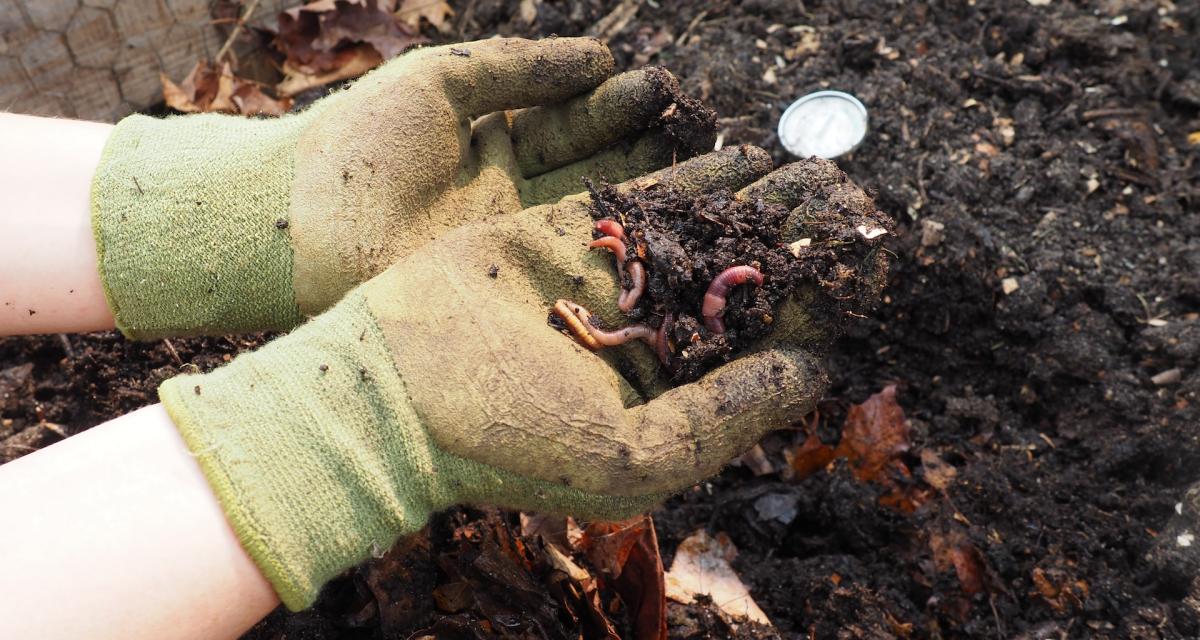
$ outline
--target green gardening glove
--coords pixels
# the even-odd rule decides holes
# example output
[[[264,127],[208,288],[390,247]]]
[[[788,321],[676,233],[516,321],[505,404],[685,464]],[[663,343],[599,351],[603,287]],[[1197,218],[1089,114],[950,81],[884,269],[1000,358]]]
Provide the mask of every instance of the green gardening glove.
[[[587,518],[619,518],[649,509],[667,496],[713,473],[768,432],[802,418],[822,395],[827,382],[811,346],[822,321],[794,304],[780,312],[771,342],[693,382],[656,394],[635,373],[616,372],[614,358],[655,359],[649,348],[635,344],[593,353],[547,324],[547,313],[558,298],[571,297],[615,325],[622,322],[611,258],[586,248],[593,228],[586,197],[573,197],[454,230],[354,290],[333,308],[289,334],[208,374],[177,376],[160,386],[160,397],[211,484],[241,542],[291,610],[309,606],[325,581],[423,526],[432,513],[459,502],[568,513]],[[663,184],[693,195],[720,188],[736,189],[770,171],[770,157],[760,149],[742,148],[708,154],[634,183]],[[774,172],[743,191],[741,196],[813,208],[812,161]]]
[[[118,327],[130,338],[149,339],[166,336],[291,328],[426,242],[463,223],[557,199],[579,190],[582,175],[623,181],[695,153],[693,147],[673,143],[678,136],[712,148],[711,114],[701,111],[696,130],[679,132],[686,110],[673,76],[660,68],[630,72],[608,80],[614,61],[604,44],[589,38],[553,38],[544,40],[499,39],[417,50],[399,57],[301,112],[270,120],[210,114],[159,119],[135,115],[116,125],[93,182],[92,209],[101,278]]]

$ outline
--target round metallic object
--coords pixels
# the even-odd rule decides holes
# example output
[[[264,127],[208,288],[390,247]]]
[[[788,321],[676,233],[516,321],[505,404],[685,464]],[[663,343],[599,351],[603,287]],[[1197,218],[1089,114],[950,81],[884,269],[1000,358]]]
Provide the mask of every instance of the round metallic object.
[[[866,108],[857,98],[844,92],[828,90],[808,94],[791,104],[783,114],[778,125],[778,136],[784,147],[795,156],[806,158],[812,156],[823,158],[834,158],[853,150],[865,137],[868,126],[868,117]]]

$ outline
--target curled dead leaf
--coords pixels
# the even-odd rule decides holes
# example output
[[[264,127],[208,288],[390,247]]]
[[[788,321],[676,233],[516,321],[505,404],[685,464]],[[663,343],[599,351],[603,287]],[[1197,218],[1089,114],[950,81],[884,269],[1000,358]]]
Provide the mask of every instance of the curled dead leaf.
[[[193,68],[181,83],[177,85],[164,74],[160,74],[165,103],[171,108],[186,113],[209,112],[232,113],[247,115],[281,115],[291,108],[292,100],[287,97],[276,99],[265,94],[257,83],[235,76],[229,64],[225,63],[217,67],[202,59]]]
[[[282,12],[279,16],[273,46],[286,56],[282,67],[286,77],[277,88],[282,95],[294,95],[306,89],[357,76],[415,44],[427,41],[419,35],[418,29],[396,14],[396,0],[319,0]]]
[[[587,526],[580,546],[590,561],[612,585],[631,612],[637,637],[665,640],[667,636],[666,617],[666,591],[663,567],[656,534],[651,516],[646,515],[622,522],[610,523],[592,523]]]

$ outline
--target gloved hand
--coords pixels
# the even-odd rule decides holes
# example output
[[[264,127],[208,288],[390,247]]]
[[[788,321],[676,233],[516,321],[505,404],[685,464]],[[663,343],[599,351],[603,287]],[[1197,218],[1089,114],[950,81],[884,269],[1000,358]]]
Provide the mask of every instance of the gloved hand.
[[[101,278],[118,327],[132,339],[290,328],[423,244],[465,222],[556,199],[581,190],[580,176],[600,176],[612,182],[637,176],[695,153],[654,124],[679,96],[675,78],[661,69],[636,70],[608,80],[614,61],[604,44],[588,38],[553,38],[542,40],[498,39],[412,51],[298,113],[271,120],[209,114],[159,119],[133,115],[117,125],[107,145],[93,183],[92,207]],[[713,140],[703,132],[693,138],[702,147]]]
[[[610,257],[587,249],[593,227],[585,195],[459,227],[354,290],[330,310],[283,337],[208,374],[174,377],[160,386],[160,398],[206,474],[241,541],[290,609],[309,606],[326,580],[423,526],[432,512],[460,503],[484,503],[517,509],[564,512],[587,518],[620,518],[648,509],[671,493],[713,473],[768,432],[807,414],[824,392],[826,378],[810,345],[822,322],[795,303],[782,310],[770,342],[692,382],[650,397],[646,381],[626,377],[611,365],[614,358],[655,359],[648,348],[635,344],[594,354],[547,324],[547,314],[557,298],[570,297],[615,324],[623,317],[616,304],[618,287]],[[763,150],[745,147],[706,155],[635,181],[634,185],[667,184],[691,194],[742,186],[770,171],[771,159]],[[813,171],[792,164],[743,189],[742,196],[794,205],[809,199],[823,184],[812,184]]]

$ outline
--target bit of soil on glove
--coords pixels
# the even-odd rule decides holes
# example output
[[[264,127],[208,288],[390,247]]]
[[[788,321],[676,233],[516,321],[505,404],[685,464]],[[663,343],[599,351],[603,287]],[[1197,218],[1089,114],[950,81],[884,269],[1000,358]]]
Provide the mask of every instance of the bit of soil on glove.
[[[673,148],[680,158],[690,157],[712,150],[717,130],[717,113],[694,98],[681,92],[678,82],[673,75],[661,67],[647,67],[652,88],[656,92],[667,94],[670,102],[660,115],[656,124],[666,133],[671,144],[666,148]]]
[[[630,318],[650,318],[655,327],[670,313],[676,319],[668,334],[675,347],[665,372],[677,383],[689,382],[736,355],[738,351],[772,332],[779,303],[800,290],[817,292],[805,309],[829,330],[822,338],[833,338],[845,317],[871,309],[886,278],[887,260],[881,246],[894,222],[865,199],[849,207],[832,204],[824,191],[811,193],[804,204],[794,209],[753,198],[738,199],[727,188],[692,199],[659,184],[624,193],[609,185],[592,190],[591,213],[595,219],[614,219],[623,223],[629,260],[640,259],[647,267],[648,287]],[[749,282],[735,287],[728,296],[723,318],[726,330],[718,334],[706,328],[700,308],[711,282],[726,269],[740,265],[751,265],[765,276],[761,287]],[[816,171],[835,171],[843,182],[849,179],[827,161],[805,161]]]

